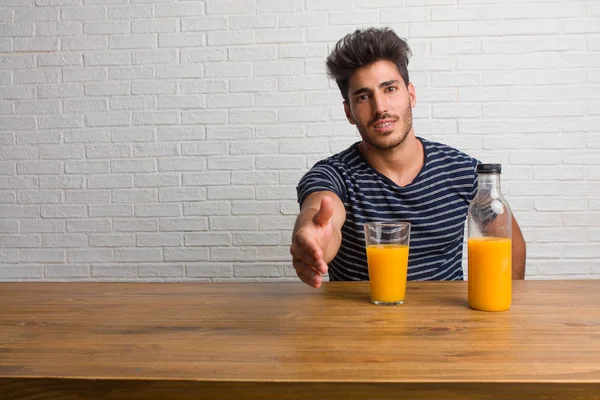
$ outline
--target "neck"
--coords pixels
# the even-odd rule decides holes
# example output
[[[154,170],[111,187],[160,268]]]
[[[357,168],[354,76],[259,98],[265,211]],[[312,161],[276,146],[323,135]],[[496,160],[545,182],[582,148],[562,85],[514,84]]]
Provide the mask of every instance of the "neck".
[[[421,141],[416,138],[413,130],[411,130],[404,141],[398,146],[392,149],[384,150],[378,149],[363,141],[359,144],[359,150],[370,166],[400,186],[404,186],[409,184],[416,178],[424,164],[424,150]]]

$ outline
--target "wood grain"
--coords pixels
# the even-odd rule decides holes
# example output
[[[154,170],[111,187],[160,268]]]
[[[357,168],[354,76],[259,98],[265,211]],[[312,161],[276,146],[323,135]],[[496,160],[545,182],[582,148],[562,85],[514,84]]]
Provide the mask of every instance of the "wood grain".
[[[581,281],[514,281],[513,308],[506,313],[484,313],[467,308],[466,282],[409,282],[405,305],[392,307],[373,306],[369,301],[368,283],[326,283],[316,290],[300,283],[0,283],[0,399],[43,399],[234,398],[294,399],[315,397],[331,399],[386,398],[566,398],[600,399],[600,280]]]

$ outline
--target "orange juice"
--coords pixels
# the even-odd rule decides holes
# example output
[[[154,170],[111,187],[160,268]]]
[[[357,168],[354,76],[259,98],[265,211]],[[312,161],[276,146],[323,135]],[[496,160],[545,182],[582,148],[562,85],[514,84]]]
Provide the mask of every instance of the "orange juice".
[[[409,248],[407,245],[395,244],[380,244],[378,245],[370,245],[366,247],[369,274],[371,298],[373,302],[384,303],[399,303],[403,302],[405,295]]]
[[[484,238],[469,238],[468,243],[468,301],[471,308],[486,311],[502,311],[510,309],[512,297],[512,239],[504,238],[486,237]]]

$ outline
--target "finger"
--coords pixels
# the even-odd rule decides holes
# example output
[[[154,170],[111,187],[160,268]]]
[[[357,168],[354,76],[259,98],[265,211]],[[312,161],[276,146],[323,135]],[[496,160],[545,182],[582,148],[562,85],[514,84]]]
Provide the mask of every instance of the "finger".
[[[296,245],[299,249],[292,249],[298,253],[302,252],[302,259],[308,264],[314,264],[322,258],[322,252],[316,241],[304,235],[300,234],[296,236],[292,246]]]
[[[332,199],[326,196],[321,199],[320,210],[313,216],[313,220],[315,224],[320,225],[326,225],[329,221],[333,215],[334,210],[333,205]]]
[[[315,288],[319,287],[322,281],[322,275],[316,272],[312,266],[306,264],[299,260],[294,260],[293,265],[299,278],[305,283]]]

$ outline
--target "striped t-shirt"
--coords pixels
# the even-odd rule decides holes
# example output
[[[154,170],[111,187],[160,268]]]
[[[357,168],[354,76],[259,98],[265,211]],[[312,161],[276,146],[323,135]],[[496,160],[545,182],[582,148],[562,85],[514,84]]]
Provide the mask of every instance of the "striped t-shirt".
[[[317,163],[300,180],[297,190],[300,206],[310,193],[318,191],[330,191],[336,193],[342,201],[346,210],[346,220],[342,228],[342,240],[340,249],[334,259],[328,264],[330,281],[368,280],[368,274],[363,223],[371,221],[407,221],[411,223],[409,255],[408,280],[463,280],[462,255],[465,222],[469,204],[475,195],[477,187],[476,167],[477,160],[449,146],[419,138],[424,147],[425,159],[424,166],[411,184],[401,187],[371,167],[358,151],[358,142],[345,150]]]

